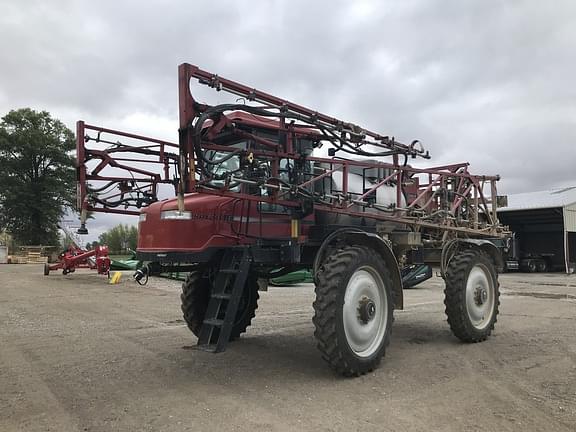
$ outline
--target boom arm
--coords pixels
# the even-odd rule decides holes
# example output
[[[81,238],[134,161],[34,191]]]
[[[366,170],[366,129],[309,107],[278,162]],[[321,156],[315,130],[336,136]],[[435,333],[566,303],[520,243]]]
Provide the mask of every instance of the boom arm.
[[[86,232],[85,223],[88,212],[100,212],[133,215],[138,215],[140,208],[158,200],[158,185],[165,184],[176,186],[178,179],[178,145],[162,140],[86,124],[82,121],[77,121],[77,207],[81,214],[81,224],[80,233]]]

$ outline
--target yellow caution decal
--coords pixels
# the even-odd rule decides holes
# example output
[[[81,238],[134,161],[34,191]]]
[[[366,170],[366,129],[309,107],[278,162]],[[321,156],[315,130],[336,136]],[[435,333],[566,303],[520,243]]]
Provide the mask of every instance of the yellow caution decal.
[[[291,236],[293,239],[297,239],[299,235],[299,220],[297,219],[292,219],[291,222]]]

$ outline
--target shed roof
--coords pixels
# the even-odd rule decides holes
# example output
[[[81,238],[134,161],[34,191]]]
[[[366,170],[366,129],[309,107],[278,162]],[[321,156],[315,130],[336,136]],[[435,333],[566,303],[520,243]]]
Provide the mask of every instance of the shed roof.
[[[546,191],[541,191],[508,195],[508,206],[499,208],[497,212],[515,211],[533,209],[540,209],[564,207],[576,203],[576,186]]]

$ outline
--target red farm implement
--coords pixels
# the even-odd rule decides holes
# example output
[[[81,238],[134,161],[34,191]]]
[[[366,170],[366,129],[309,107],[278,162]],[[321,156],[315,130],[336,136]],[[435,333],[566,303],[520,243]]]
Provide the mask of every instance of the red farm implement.
[[[446,312],[452,332],[464,342],[477,342],[488,338],[495,324],[499,306],[498,269],[502,267],[502,256],[491,240],[509,235],[497,220],[497,176],[473,175],[467,162],[433,167],[419,166],[429,156],[418,140],[405,145],[389,135],[376,133],[199,69],[186,63],[179,66],[180,143],[176,144],[78,122],[78,197],[84,225],[87,211],[139,214],[138,258],[148,264],[134,276],[138,279],[163,272],[189,271],[181,297],[185,321],[203,349],[222,352],[229,341],[237,338],[249,326],[257,308],[258,290],[270,279],[302,268],[311,271],[316,287],[313,322],[320,352],[333,369],[345,375],[360,375],[377,367],[389,342],[394,310],[404,308],[403,290],[432,276],[431,265],[438,265],[446,284]],[[191,80],[240,97],[244,102],[210,106],[196,101],[190,91]],[[176,197],[160,199],[168,186]]]
[[[44,275],[49,275],[50,271],[61,270],[64,275],[72,273],[78,268],[85,268],[97,270],[98,274],[108,275],[110,268],[110,259],[108,255],[108,246],[98,246],[94,249],[90,250],[86,250],[81,248],[76,245],[71,245],[59,255],[59,261],[53,265],[45,264],[44,271]]]

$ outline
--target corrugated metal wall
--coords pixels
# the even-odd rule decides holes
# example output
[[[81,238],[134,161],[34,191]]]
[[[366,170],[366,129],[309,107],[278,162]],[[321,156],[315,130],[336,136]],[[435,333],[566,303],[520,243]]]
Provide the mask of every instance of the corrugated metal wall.
[[[572,204],[572,205],[564,207],[564,212],[563,210],[564,218],[564,226],[566,231],[571,232],[576,232],[576,204]]]
[[[573,273],[576,269],[576,233],[574,232],[569,232],[568,234],[567,232],[568,242],[568,258],[569,256],[568,262],[569,272],[568,270],[569,274],[571,269]]]

